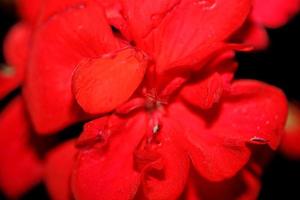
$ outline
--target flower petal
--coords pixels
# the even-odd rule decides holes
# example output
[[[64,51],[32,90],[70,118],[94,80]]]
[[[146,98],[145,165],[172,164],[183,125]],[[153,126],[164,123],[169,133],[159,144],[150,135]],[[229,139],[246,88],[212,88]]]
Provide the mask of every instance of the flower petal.
[[[62,12],[49,19],[46,23],[39,27],[35,34],[33,46],[30,59],[30,64],[26,79],[24,93],[35,128],[40,133],[49,133],[54,132],[82,119],[85,116],[75,101],[72,94],[71,87],[72,74],[76,66],[82,59],[87,58],[98,57],[103,54],[119,47],[119,43],[114,37],[107,23],[103,12],[101,8],[95,4],[90,3],[79,7],[69,8],[66,12]]]
[[[30,34],[30,28],[23,23],[19,23],[12,28],[8,34],[5,40],[4,45],[4,53],[6,61],[10,66],[0,70],[0,100],[4,97],[10,92],[19,86],[23,80],[24,77],[25,67],[27,59],[28,45]]]
[[[256,200],[260,190],[260,182],[259,177],[252,173],[249,169],[245,168],[240,173],[233,177],[229,179],[219,182],[211,182],[204,179],[199,176],[195,173],[191,173],[188,184],[187,185],[186,192],[183,199],[190,200],[220,200],[218,199],[227,200],[233,200],[231,199],[240,200]]]
[[[222,94],[223,90],[223,86],[222,79],[219,73],[213,73],[213,74],[198,82],[187,85],[183,88],[180,94],[186,101],[202,109],[208,109],[212,107],[212,105],[218,102]]]
[[[72,86],[74,95],[78,103],[86,113],[97,114],[111,111],[126,101],[133,93],[137,88],[143,79],[146,68],[147,67],[146,62],[142,54],[130,48],[125,49],[113,54],[106,55],[100,58],[88,60],[81,63],[76,69],[73,76],[73,84]]]
[[[158,73],[162,72],[175,67],[190,65],[198,63],[219,48],[220,44],[238,28],[244,21],[250,8],[251,1],[247,0],[234,0],[229,2],[225,0],[193,0],[171,1],[154,4],[153,1],[143,1],[134,0],[130,1],[126,1],[124,13],[128,20],[131,31],[134,35],[137,45],[155,59]],[[140,9],[144,6],[148,6],[147,9]],[[140,10],[148,10],[146,14]]]
[[[256,22],[250,20],[246,22],[237,33],[231,37],[236,41],[241,41],[245,44],[248,45],[253,46],[255,50],[263,50],[267,48],[269,44],[269,39],[268,34],[264,26]]]
[[[139,149],[139,151],[144,150],[145,156],[150,155],[156,155],[159,157],[151,163],[148,164],[143,171],[143,177],[141,186],[142,194],[138,199],[151,199],[155,200],[166,199],[178,199],[184,190],[189,172],[189,165],[190,161],[187,152],[178,145],[178,141],[176,141],[177,136],[176,135],[181,133],[176,132],[171,121],[165,118],[162,123],[162,127],[158,134],[160,139],[158,139],[159,143],[147,144],[143,149]],[[147,158],[140,157],[140,159],[145,160]]]
[[[204,112],[193,108],[189,109],[183,105],[179,103],[171,105],[169,109],[169,114],[180,125],[183,133],[187,139],[187,144],[184,144],[188,150],[191,158],[195,167],[200,174],[210,180],[222,180],[225,178],[231,177],[237,173],[245,164],[249,159],[251,151],[246,144],[269,144],[273,150],[278,146],[286,116],[286,99],[281,91],[271,86],[255,81],[238,81],[233,84],[231,94],[222,100],[219,106]]]
[[[72,198],[70,184],[70,180],[76,153],[77,152],[74,141],[69,141],[51,150],[47,155],[45,162],[45,171],[44,180],[51,199],[56,200],[71,200]]]
[[[30,126],[26,116],[23,101],[21,97],[17,97],[4,109],[0,115],[0,154],[0,188],[9,198],[18,198],[41,180],[42,174],[42,164],[34,150],[30,145]]]
[[[72,188],[76,199],[81,200],[92,200],[97,199],[106,200],[115,200],[132,199],[137,192],[140,181],[140,174],[134,170],[133,154],[136,147],[144,135],[146,129],[145,118],[145,114],[138,114],[127,122],[121,127],[116,130],[111,132],[111,136],[108,140],[105,146],[95,147],[91,149],[87,149],[80,151],[73,173],[72,182]],[[103,128],[103,123],[101,119],[99,130],[101,132]],[[94,130],[97,120],[94,120],[92,127]]]
[[[227,98],[224,103],[222,114],[220,120],[220,124],[228,125],[238,131],[236,136],[246,141],[250,139],[250,143],[254,142],[255,144],[254,138],[262,138],[266,140],[269,145],[273,150],[278,147],[282,132],[287,116],[287,102],[284,93],[279,89],[270,85],[258,81],[250,80],[240,80],[242,81],[237,81],[233,84],[231,93]],[[242,132],[245,134],[237,134]]]
[[[300,158],[300,111],[300,107],[299,103],[289,103],[289,108],[288,119],[285,128],[280,148],[281,153],[285,156],[291,159],[299,160]]]
[[[300,9],[300,1],[298,0],[263,0],[265,1],[258,0],[254,0],[253,7],[252,15],[251,17],[254,21],[264,25],[270,28],[277,28],[287,23],[289,19],[291,19]]]
[[[208,109],[212,107],[216,103],[220,100],[224,90],[228,90],[235,71],[237,67],[237,63],[233,59],[234,54],[230,51],[229,51],[221,55],[209,65],[210,70],[207,72],[202,71],[202,76],[197,75],[181,89],[180,95],[184,100],[192,105],[197,107],[201,109]]]
[[[25,0],[17,0],[17,3],[16,3],[18,11],[22,18],[25,22],[31,24],[29,25],[33,25],[39,17],[40,12],[41,10],[42,0],[29,0],[31,1]]]

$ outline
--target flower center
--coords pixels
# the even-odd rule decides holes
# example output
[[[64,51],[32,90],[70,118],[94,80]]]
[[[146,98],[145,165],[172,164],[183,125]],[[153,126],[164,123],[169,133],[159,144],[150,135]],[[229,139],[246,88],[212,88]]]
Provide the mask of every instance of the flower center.
[[[168,102],[164,99],[159,97],[155,91],[156,90],[154,90],[149,93],[146,93],[145,96],[146,100],[145,101],[145,107],[146,111],[151,113],[157,111],[162,110],[164,105],[168,104],[166,103]]]

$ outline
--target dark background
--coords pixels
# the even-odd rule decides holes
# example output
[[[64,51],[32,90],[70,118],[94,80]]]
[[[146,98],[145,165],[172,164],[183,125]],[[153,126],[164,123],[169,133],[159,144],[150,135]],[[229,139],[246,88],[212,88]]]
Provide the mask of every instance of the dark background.
[[[270,48],[263,52],[242,54],[238,55],[240,66],[236,76],[238,78],[250,78],[264,81],[278,87],[282,88],[290,100],[296,100],[300,101],[300,91],[299,87],[300,83],[300,73],[298,73],[300,66],[300,15],[297,15],[292,21],[282,28],[274,30],[268,30],[270,36],[271,42]],[[263,179],[263,188],[260,195],[260,200],[293,199],[300,199],[300,161],[294,161],[288,160],[278,153],[267,167]],[[4,37],[10,27],[18,20],[15,13],[15,10],[11,3],[4,3],[0,0],[0,47],[2,47]],[[43,185],[39,185],[22,198],[25,200],[47,200],[45,189]],[[4,63],[3,57],[1,48],[0,57],[0,63]],[[0,106],[7,102],[0,101]],[[4,198],[0,193],[0,200]]]

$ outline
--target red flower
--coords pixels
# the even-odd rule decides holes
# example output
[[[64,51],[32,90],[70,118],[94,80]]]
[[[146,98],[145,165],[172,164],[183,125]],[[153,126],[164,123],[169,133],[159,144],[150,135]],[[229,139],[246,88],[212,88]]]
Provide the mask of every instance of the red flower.
[[[88,118],[77,105],[70,90],[72,74],[76,66],[84,60],[93,58],[96,60],[104,54],[111,53],[134,42],[137,48],[142,50],[141,54],[146,54],[156,62],[156,70],[160,73],[177,67],[199,65],[212,53],[224,46],[224,40],[236,29],[242,24],[250,5],[248,1],[233,1],[229,4],[222,1],[218,1],[211,5],[205,2],[194,3],[190,1],[170,1],[153,6],[151,2],[135,2],[122,1],[122,13],[116,9],[112,10],[122,15],[125,22],[118,18],[110,19],[115,26],[121,24],[119,29],[128,40],[124,40],[112,31],[108,24],[101,7],[91,2],[80,4],[74,4],[59,11],[39,26],[35,33],[25,86],[25,97],[27,101],[30,113],[37,131],[41,133],[55,132],[73,123]],[[146,13],[135,12],[135,8],[130,5],[148,8]],[[137,85],[127,92],[132,94]],[[127,67],[121,67],[126,74]],[[123,82],[132,80],[124,78]],[[223,10],[228,10],[224,16]],[[202,27],[196,30],[192,27]],[[186,43],[190,45],[186,49]],[[213,36],[209,32],[214,32]],[[115,75],[115,71],[110,75]]]
[[[208,181],[220,181],[234,176],[248,161],[251,154],[250,144],[268,144],[274,149],[278,146],[281,130],[284,124],[286,111],[285,99],[281,92],[270,86],[252,81],[240,81],[233,84],[231,92],[223,97],[217,107],[204,111],[199,108],[194,108],[177,98],[167,105],[161,105],[149,112],[147,103],[144,109],[122,117],[115,115],[101,118],[86,124],[85,129],[80,138],[78,145],[81,149],[73,175],[73,189],[76,199],[130,199],[137,195],[139,198],[160,199],[177,199],[185,189],[190,168],[195,168],[196,173]],[[160,101],[156,99],[153,103],[157,105]]]
[[[45,181],[52,198],[65,200],[74,195],[78,200],[95,199],[220,199],[254,199],[257,195],[262,163],[253,157],[257,150],[262,156],[268,147],[276,149],[280,139],[286,116],[286,100],[281,91],[271,86],[256,81],[244,80],[231,83],[237,65],[233,60],[233,50],[240,49],[240,45],[229,44],[228,39],[243,23],[250,8],[250,0],[215,1],[175,0],[160,2],[132,0],[108,1],[62,0],[35,1],[33,8],[23,1],[21,12],[29,32],[25,44],[31,49],[23,55],[27,65],[24,92],[27,107],[36,130],[41,134],[53,133],[79,121],[98,118],[87,123],[77,142],[77,151],[72,145],[72,141],[52,151],[47,155],[45,163]],[[73,167],[75,152],[79,151]],[[55,170],[62,164],[63,171]],[[26,146],[26,141],[19,146]],[[36,180],[29,180],[29,185]],[[69,181],[71,175],[71,192]],[[22,173],[27,181],[28,177]],[[241,188],[236,186],[242,184]]]

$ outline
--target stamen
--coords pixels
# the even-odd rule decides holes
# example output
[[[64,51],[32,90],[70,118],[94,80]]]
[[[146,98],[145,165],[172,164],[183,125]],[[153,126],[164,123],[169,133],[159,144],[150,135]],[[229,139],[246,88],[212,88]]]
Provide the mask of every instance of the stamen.
[[[153,134],[157,134],[159,132],[160,128],[159,124],[155,124],[153,127],[152,132]]]

